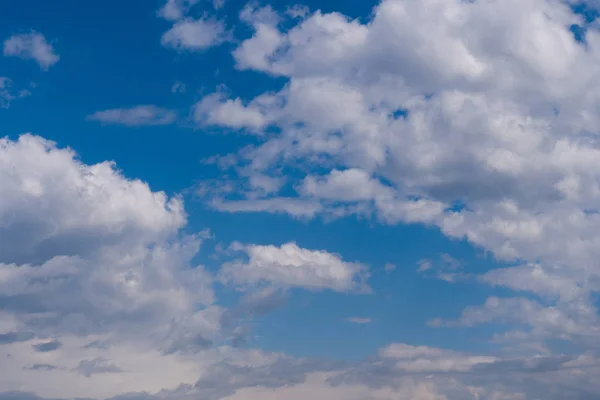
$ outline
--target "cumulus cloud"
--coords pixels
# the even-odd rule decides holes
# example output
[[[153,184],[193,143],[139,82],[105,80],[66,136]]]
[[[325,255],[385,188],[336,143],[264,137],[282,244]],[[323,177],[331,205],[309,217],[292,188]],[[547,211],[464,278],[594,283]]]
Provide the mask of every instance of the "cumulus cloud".
[[[284,244],[279,247],[275,246],[248,245],[234,244],[233,249],[246,253],[248,261],[238,260],[224,263],[221,268],[220,274],[223,280],[241,285],[258,285],[262,283],[267,283],[283,287],[299,287],[314,290],[321,290],[328,289],[341,292],[354,291],[366,291],[370,290],[365,281],[368,276],[367,267],[360,263],[343,261],[339,255],[320,250],[312,250],[300,248],[297,244],[292,242]]]
[[[95,112],[87,117],[88,120],[95,121],[105,124],[132,126],[168,125],[174,123],[177,118],[176,112],[163,108],[152,105],[141,105],[130,108],[109,109]]]
[[[208,18],[204,18],[196,19],[186,18],[175,23],[171,29],[164,33],[161,39],[161,44],[166,47],[174,49],[178,51],[197,51],[204,50],[222,43],[228,39],[228,35],[224,23],[221,21]]]
[[[3,50],[4,56],[12,56],[28,60],[35,60],[44,71],[59,61],[60,57],[56,52],[51,43],[48,43],[43,34],[33,31],[29,32],[31,33],[16,34],[5,40]]]
[[[240,179],[249,179],[248,169],[261,175],[276,174],[283,168],[294,170],[296,198],[286,193],[286,203],[316,204],[309,216],[339,217],[354,214],[372,216],[385,223],[422,223],[439,227],[450,238],[465,239],[503,261],[531,262],[534,266],[507,268],[473,280],[543,297],[538,302],[512,297],[491,308],[488,302],[480,314],[528,325],[533,336],[545,340],[560,337],[588,346],[596,345],[591,338],[599,326],[593,293],[599,290],[600,277],[595,267],[598,257],[597,204],[600,194],[600,173],[598,169],[597,116],[600,88],[597,81],[600,35],[590,24],[590,19],[573,10],[572,4],[543,0],[478,2],[382,0],[374,9],[368,21],[354,20],[335,12],[315,12],[285,24],[277,24],[275,18],[252,18],[256,11],[244,13],[243,18],[255,31],[232,52],[238,69],[262,72],[286,81],[280,89],[246,99],[229,96],[213,97],[203,104],[202,116],[218,115],[224,108],[232,115],[253,115],[258,123],[229,124],[225,118],[213,118],[211,122],[236,129],[264,130],[265,126],[276,128],[279,134],[264,137],[258,145],[244,148],[237,157]],[[243,201],[237,191],[231,199],[221,194],[213,202],[232,205],[227,211],[269,211],[268,202],[283,204],[279,192],[257,196],[251,191]],[[430,270],[451,283],[466,275],[448,265],[440,276],[438,267]],[[584,39],[574,36],[572,26],[580,26]],[[462,322],[476,320],[474,310]]]
[[[228,212],[286,213],[299,218],[367,215],[385,223],[423,223],[438,227],[446,236],[467,241],[514,265],[475,276],[472,281],[509,290],[465,309],[454,318],[432,320],[430,326],[463,329],[482,324],[507,327],[490,338],[502,347],[496,354],[486,355],[398,343],[384,347],[374,356],[354,363],[332,364],[218,345],[223,324],[239,339],[238,321],[280,306],[286,288],[352,292],[366,289],[367,267],[326,251],[304,249],[291,242],[280,246],[236,245],[237,256],[222,265],[218,279],[244,291],[244,299],[230,311],[214,305],[209,275],[192,261],[203,238],[180,233],[186,220],[180,200],[152,191],[146,184],[122,177],[109,162],[91,166],[79,162],[71,151],[31,136],[1,142],[0,173],[0,329],[0,370],[6,371],[1,398],[39,399],[21,392],[26,377],[43,396],[61,397],[88,396],[121,399],[304,399],[308,397],[346,400],[383,399],[437,400],[596,399],[600,366],[597,355],[600,326],[595,295],[598,289],[600,171],[598,165],[599,33],[566,2],[543,0],[494,0],[485,2],[382,0],[367,20],[352,19],[335,12],[310,12],[298,6],[287,20],[270,8],[245,8],[239,18],[255,32],[232,51],[236,68],[279,77],[283,87],[245,99],[235,94],[211,93],[194,106],[193,116],[198,125],[215,125],[256,133],[256,142],[222,163],[248,185],[237,185],[247,192],[221,190],[206,199],[213,208]],[[175,24],[163,37],[163,44],[179,51],[204,49],[227,40],[224,22],[189,16],[192,1],[168,1],[160,14]],[[420,273],[439,273],[439,260],[419,263]],[[34,346],[55,340],[62,344],[54,351],[36,352]],[[443,269],[456,275],[461,266],[444,256]],[[571,354],[552,354],[557,340],[566,342]],[[281,170],[290,171],[290,188],[278,184]],[[580,26],[583,38],[574,37],[571,27]]]
[[[254,132],[259,132],[268,125],[268,120],[260,108],[260,104],[255,104],[249,106],[243,105],[240,99],[224,99],[223,93],[215,93],[206,96],[194,106],[194,120],[201,125],[213,125],[226,126],[235,129],[247,129]],[[254,102],[259,103],[259,101]]]
[[[124,178],[110,161],[89,166],[78,160],[73,151],[34,135],[22,135],[16,140],[0,139],[0,187],[3,195],[0,201],[0,352],[0,369],[4,370],[2,390],[21,387],[26,380],[27,386],[53,396],[103,396],[124,389],[113,385],[79,384],[68,377],[74,371],[86,376],[117,371],[117,365],[129,382],[140,381],[135,377],[145,368],[151,374],[152,364],[166,362],[185,375],[186,366],[175,360],[178,355],[202,352],[219,330],[222,309],[213,305],[212,276],[191,262],[206,234],[185,235],[180,232],[187,220],[181,199],[152,191],[145,182]],[[165,375],[157,380],[156,390],[181,381],[181,377]],[[28,368],[43,364],[57,366],[41,378],[33,378],[30,374],[39,374],[40,368]],[[145,358],[146,367],[133,361]],[[128,389],[141,388],[136,383]]]

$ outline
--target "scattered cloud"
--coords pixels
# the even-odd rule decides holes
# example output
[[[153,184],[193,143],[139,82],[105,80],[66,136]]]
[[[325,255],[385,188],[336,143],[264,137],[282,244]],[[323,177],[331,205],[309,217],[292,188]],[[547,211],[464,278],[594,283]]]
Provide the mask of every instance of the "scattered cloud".
[[[96,121],[105,124],[117,125],[134,126],[168,125],[173,123],[177,120],[177,115],[174,111],[152,105],[142,105],[129,108],[111,109],[95,112],[86,118],[91,121]]]
[[[174,93],[185,93],[186,91],[186,84],[180,81],[176,81],[173,85],[171,89],[171,92]]]
[[[58,62],[60,58],[50,42],[49,44],[43,34],[33,31],[29,32],[31,33],[16,34],[5,40],[3,50],[4,56],[12,56],[28,60],[35,60],[44,71]]]
[[[220,275],[224,281],[240,285],[258,285],[262,283],[266,283],[282,287],[298,287],[313,290],[321,290],[328,289],[343,292],[360,291],[364,292],[370,290],[365,281],[368,276],[367,266],[360,263],[343,261],[339,255],[319,250],[311,250],[300,248],[296,243],[286,243],[279,247],[275,246],[245,245],[235,243],[232,248],[244,253],[248,256],[248,261],[236,260],[224,263],[221,268]]]
[[[208,18],[204,19],[203,18],[197,19],[186,18],[175,23],[171,29],[163,34],[161,40],[161,44],[165,47],[171,48],[178,51],[200,51],[220,44],[228,40],[228,35],[224,23],[218,20]]]
[[[350,318],[345,319],[349,322],[356,324],[360,324],[360,325],[364,324],[368,324],[372,322],[371,318],[352,317],[348,317]]]
[[[13,89],[13,81],[6,77],[0,77],[0,108],[8,109],[13,100],[23,98],[32,95],[30,91],[26,89],[16,90]]]
[[[163,18],[172,21],[176,21],[182,19],[187,13],[189,9],[200,0],[167,0],[165,4],[158,10],[158,15]]]

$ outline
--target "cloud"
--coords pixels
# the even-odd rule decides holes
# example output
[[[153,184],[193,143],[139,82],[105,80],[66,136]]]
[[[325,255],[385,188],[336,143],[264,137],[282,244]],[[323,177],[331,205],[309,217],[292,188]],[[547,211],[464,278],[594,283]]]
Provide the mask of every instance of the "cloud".
[[[0,108],[9,109],[10,105],[13,100],[29,96],[31,93],[28,89],[23,89],[16,91],[13,88],[13,81],[6,77],[0,77]]]
[[[43,35],[32,30],[30,33],[16,34],[12,36],[4,41],[4,56],[12,56],[28,60],[35,60],[44,71],[59,61],[60,57],[55,51],[52,45],[48,43]]]
[[[346,320],[349,322],[360,325],[367,324],[371,323],[373,321],[369,318],[351,317],[347,318]]]
[[[175,23],[171,29],[162,35],[161,44],[166,47],[174,49],[178,51],[200,51],[221,44],[229,38],[223,22],[212,19],[196,19],[186,18]]]
[[[299,218],[312,217],[323,207],[317,202],[300,200],[293,198],[270,198],[268,199],[246,200],[234,201],[236,200],[225,200],[214,199],[210,205],[217,210],[228,212],[254,212],[261,211],[275,214],[278,213],[286,213]]]
[[[237,68],[278,77],[283,83],[278,90],[270,90],[251,98],[237,97],[235,93],[213,97],[203,104],[202,116],[218,115],[223,109],[232,110],[228,115],[248,113],[259,123],[230,124],[227,118],[213,118],[211,122],[232,129],[264,130],[266,125],[279,134],[259,137],[258,144],[242,148],[237,155],[238,180],[248,180],[254,174],[277,176],[286,169],[295,193],[276,191],[258,196],[251,190],[206,197],[224,211],[274,212],[270,203],[279,205],[277,211],[299,216],[298,203],[315,205],[303,217],[337,218],[354,214],[388,224],[415,223],[437,226],[447,237],[466,240],[503,261],[536,266],[512,267],[479,277],[477,281],[543,297],[539,302],[523,301],[518,293],[491,310],[484,307],[480,314],[529,326],[528,339],[564,338],[585,347],[597,345],[591,338],[600,326],[593,294],[600,289],[600,277],[595,266],[598,260],[600,177],[597,131],[600,87],[596,79],[600,37],[595,29],[585,29],[585,43],[573,36],[570,26],[588,27],[591,21],[566,3],[542,0],[474,2],[382,0],[366,20],[352,19],[335,12],[315,12],[281,25],[247,11],[242,18],[255,32],[232,52]],[[450,261],[438,277],[452,282],[467,276]]]
[[[163,18],[172,21],[176,21],[183,18],[187,13],[190,7],[198,3],[198,0],[167,0],[165,4],[158,10],[158,15]]]
[[[364,291],[370,290],[365,281],[368,276],[367,267],[363,264],[343,261],[340,256],[324,251],[303,249],[294,243],[288,243],[278,247],[274,246],[246,245],[237,245],[233,248],[244,253],[248,256],[248,261],[236,260],[222,264],[220,272],[221,278],[226,282],[231,282],[238,285],[257,285],[263,283],[267,283],[282,287],[298,287],[313,290],[321,290],[328,289],[341,292]]]
[[[215,93],[206,96],[194,106],[194,120],[201,125],[215,125],[226,126],[235,129],[247,129],[254,132],[260,132],[267,126],[269,122],[261,110],[259,104],[246,106],[242,103],[240,99],[228,99],[223,101],[223,94],[219,93]]]
[[[86,118],[91,121],[97,121],[106,124],[116,125],[135,126],[169,125],[175,122],[177,118],[177,114],[173,111],[152,105],[141,105],[130,108],[112,109],[95,112]]]
[[[171,92],[174,93],[185,93],[186,89],[186,85],[182,82],[180,81],[176,81],[173,85],[171,89]]]
[[[384,270],[387,272],[392,272],[396,270],[397,268],[396,264],[390,263],[389,262],[384,265]]]
[[[179,360],[184,354],[193,355],[207,350],[206,343],[216,339],[220,328],[221,308],[213,304],[212,276],[192,261],[206,234],[183,234],[180,230],[185,226],[187,219],[181,199],[152,191],[145,182],[124,178],[110,161],[89,166],[79,160],[73,151],[34,135],[22,135],[16,140],[0,139],[0,187],[3,194],[0,203],[0,367],[4,372],[2,390],[17,390],[25,381],[31,390],[42,390],[44,395],[60,397],[107,397],[123,391],[144,388],[160,389],[198,376],[191,366],[198,363]],[[117,365],[123,378],[107,378],[84,383],[73,378],[74,371],[93,378],[99,373],[117,372]],[[158,373],[154,366],[166,364],[176,372],[172,374]],[[40,374],[39,368],[27,368],[37,364],[53,365],[59,367]],[[146,379],[139,379],[140,375],[152,377],[150,386]],[[116,384],[124,378],[129,384]],[[103,342],[102,347],[88,345]]]
[[[479,365],[492,363],[496,361],[496,357],[476,356],[469,356],[455,352],[422,346],[413,346],[395,343],[379,351],[383,359],[393,360],[396,369],[408,372],[461,372],[468,371]]]

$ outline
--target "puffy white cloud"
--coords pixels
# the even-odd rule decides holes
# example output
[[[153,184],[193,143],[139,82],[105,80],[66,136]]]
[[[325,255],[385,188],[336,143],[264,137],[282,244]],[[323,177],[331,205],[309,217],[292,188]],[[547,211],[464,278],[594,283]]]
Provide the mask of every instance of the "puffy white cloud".
[[[172,236],[185,224],[186,218],[181,200],[177,198],[168,198],[163,192],[152,192],[146,183],[136,180],[127,180],[116,171],[112,162],[106,162],[94,165],[86,165],[77,160],[73,150],[57,148],[55,143],[30,135],[23,135],[16,141],[0,139],[0,184],[3,194],[0,200],[0,262],[25,264],[45,262],[57,256],[76,257],[90,254],[100,247],[151,243]]]
[[[3,50],[4,56],[12,56],[21,58],[27,60],[35,60],[44,71],[59,61],[60,57],[52,46],[41,33],[32,31],[29,33],[17,34],[13,35],[4,41],[4,45]]]
[[[88,120],[100,122],[104,124],[113,124],[129,126],[140,126],[163,125],[168,125],[174,123],[177,118],[176,112],[163,108],[152,105],[140,105],[130,108],[109,109],[95,112],[87,117]]]
[[[352,20],[341,14],[317,12],[284,25],[271,18],[243,18],[255,31],[233,51],[237,68],[259,71],[287,80],[278,92],[266,92],[253,99],[221,98],[203,110],[203,116],[235,104],[237,113],[251,112],[261,123],[219,124],[235,128],[262,130],[266,125],[278,128],[277,134],[265,136],[262,143],[238,153],[240,177],[248,179],[248,168],[256,174],[277,174],[283,167],[295,170],[297,199],[286,194],[286,203],[320,204],[304,216],[340,217],[353,213],[373,216],[386,223],[423,223],[438,226],[448,237],[466,239],[502,260],[537,263],[535,269],[510,269],[482,276],[481,281],[544,296],[537,306],[512,298],[511,312],[541,336],[584,337],[549,328],[545,318],[537,318],[527,310],[538,309],[549,318],[564,318],[566,331],[572,322],[578,327],[587,325],[589,334],[597,325],[597,311],[591,294],[599,289],[600,275],[596,266],[599,244],[597,203],[600,196],[600,171],[598,167],[598,129],[600,34],[565,2],[544,0],[475,2],[384,0],[375,7],[369,21]],[[217,204],[232,204],[228,211],[269,211],[268,202],[282,202],[278,192],[258,196],[249,191],[247,201],[219,196]],[[570,28],[573,23],[587,28],[583,43],[575,38]]]
[[[259,132],[270,123],[257,103],[250,106],[245,106],[240,99],[224,99],[222,93],[215,93],[206,96],[194,106],[194,119],[198,124],[205,125],[215,125],[226,126],[235,129],[242,129],[246,128],[255,132]]]
[[[301,248],[294,243],[286,243],[279,247],[270,245],[266,246],[234,244],[232,249],[242,251],[248,255],[248,261],[237,260],[225,263],[221,267],[220,275],[223,280],[244,286],[253,286],[265,283],[283,287],[299,287],[314,290],[320,290],[329,289],[342,292],[355,291],[366,291],[370,290],[365,281],[368,276],[367,267],[360,263],[343,261],[339,255],[320,250],[310,250]]]
[[[178,51],[198,51],[206,49],[222,43],[227,40],[228,36],[224,23],[221,21],[208,18],[201,18],[197,19],[185,18],[175,23],[171,29],[164,33],[161,39],[161,44],[166,47],[172,48]]]
[[[19,390],[25,386],[51,396],[107,396],[130,390],[141,390],[149,386],[125,385],[122,380],[143,382],[154,373],[152,365],[145,366],[131,360],[139,359],[154,365],[169,363],[176,370],[196,377],[199,371],[183,360],[207,349],[219,334],[222,309],[213,304],[212,276],[191,262],[206,234],[184,235],[179,231],[187,222],[182,202],[178,197],[169,198],[165,193],[152,191],[145,182],[124,178],[110,161],[89,166],[78,160],[74,152],[36,136],[22,134],[17,141],[0,139],[0,363],[0,369],[7,371],[0,379],[1,390]],[[154,390],[181,384],[183,374],[156,378]],[[76,373],[94,380],[92,384],[73,378]],[[36,377],[43,370],[43,378]]]

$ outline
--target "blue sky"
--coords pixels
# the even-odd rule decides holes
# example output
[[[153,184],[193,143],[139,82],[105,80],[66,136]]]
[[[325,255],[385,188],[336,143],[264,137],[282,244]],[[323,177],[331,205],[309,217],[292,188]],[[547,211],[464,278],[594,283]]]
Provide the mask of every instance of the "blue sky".
[[[598,131],[600,37],[593,2],[537,0],[473,2],[425,0],[267,2],[188,0],[76,2],[27,0],[3,5],[0,15],[0,128],[0,324],[0,379],[0,397],[186,400],[295,398],[370,399],[594,399],[600,388],[593,378],[600,371],[597,300],[599,288],[597,202],[600,197]]]

